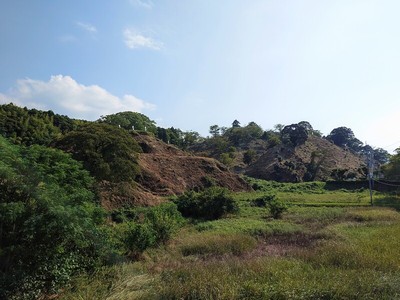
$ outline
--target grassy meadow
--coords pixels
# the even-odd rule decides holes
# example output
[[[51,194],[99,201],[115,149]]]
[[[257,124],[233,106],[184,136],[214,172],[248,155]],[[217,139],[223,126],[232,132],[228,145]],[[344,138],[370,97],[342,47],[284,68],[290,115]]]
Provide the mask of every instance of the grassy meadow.
[[[188,220],[184,225],[165,246],[146,250],[138,261],[121,263],[98,271],[90,276],[75,278],[72,285],[61,294],[61,299],[400,299],[400,216],[399,212],[400,196],[396,194],[381,194],[374,192],[374,207],[370,205],[369,190],[348,191],[344,190],[326,191],[322,183],[282,184],[258,181],[257,191],[250,193],[239,193],[234,196],[240,208],[239,212],[214,221],[200,221]],[[273,219],[265,206],[257,206],[255,200],[271,192],[288,207],[280,219]]]

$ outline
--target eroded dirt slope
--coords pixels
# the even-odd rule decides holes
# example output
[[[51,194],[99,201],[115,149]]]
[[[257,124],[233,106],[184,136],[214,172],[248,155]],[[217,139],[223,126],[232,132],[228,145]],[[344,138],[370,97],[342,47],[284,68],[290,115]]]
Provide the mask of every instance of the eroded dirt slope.
[[[200,189],[215,184],[227,188],[232,191],[242,191],[251,189],[247,183],[237,175],[230,171],[222,164],[215,159],[195,156],[181,150],[171,145],[166,144],[159,140],[149,136],[143,135],[138,135],[136,139],[142,148],[144,153],[140,154],[139,160],[142,176],[139,181],[140,185],[154,195],[159,196],[176,195],[192,189]]]

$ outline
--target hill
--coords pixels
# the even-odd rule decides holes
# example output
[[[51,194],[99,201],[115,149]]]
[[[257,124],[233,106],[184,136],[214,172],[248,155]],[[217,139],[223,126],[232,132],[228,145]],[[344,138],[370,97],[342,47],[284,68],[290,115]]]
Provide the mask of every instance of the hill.
[[[212,158],[195,156],[181,150],[174,146],[166,144],[160,140],[150,136],[137,134],[135,138],[144,151],[139,156],[139,165],[141,169],[141,177],[138,182],[144,187],[152,191],[153,194],[162,196],[169,195],[180,194],[188,190],[199,189],[213,185],[225,187],[232,191],[236,191],[251,190],[246,182],[237,175],[231,172],[228,168],[218,161]]]
[[[325,139],[315,136],[310,136],[305,143],[294,148],[277,145],[264,152],[256,161],[245,168],[244,173],[249,176],[262,179],[279,181],[284,182],[293,182],[312,181],[317,180],[321,181],[334,180],[344,180],[365,178],[365,162],[358,156],[333,144]]]
[[[306,122],[302,122],[283,127],[280,131],[270,131],[263,134],[252,134],[256,125],[252,124],[244,127],[233,127],[227,130],[221,135],[216,135],[201,142],[189,148],[193,153],[219,159],[237,173],[261,179],[285,182],[297,182],[319,180],[323,181],[332,180],[354,180],[365,178],[366,171],[365,154],[361,151],[357,152],[346,146],[340,147],[333,142],[323,137]],[[306,128],[303,123],[308,124]]]
[[[250,191],[251,187],[238,175],[232,172],[220,162],[212,158],[195,156],[172,145],[167,144],[160,140],[150,135],[142,133],[135,133],[134,138],[141,148],[143,152],[138,154],[137,162],[141,172],[134,184],[125,182],[115,183],[107,181],[102,181],[99,185],[102,206],[110,210],[120,207],[125,207],[133,205],[154,205],[163,201],[162,197],[182,194],[186,191],[191,190],[200,190],[213,185],[224,187],[232,191]]]

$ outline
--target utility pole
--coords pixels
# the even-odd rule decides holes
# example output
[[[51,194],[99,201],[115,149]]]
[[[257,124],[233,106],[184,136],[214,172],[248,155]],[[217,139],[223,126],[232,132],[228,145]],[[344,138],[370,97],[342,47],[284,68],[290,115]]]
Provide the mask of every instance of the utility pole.
[[[369,183],[370,199],[371,206],[373,206],[373,195],[372,191],[373,183],[373,174],[374,166],[373,157],[373,153],[371,150],[368,155],[368,179]]]

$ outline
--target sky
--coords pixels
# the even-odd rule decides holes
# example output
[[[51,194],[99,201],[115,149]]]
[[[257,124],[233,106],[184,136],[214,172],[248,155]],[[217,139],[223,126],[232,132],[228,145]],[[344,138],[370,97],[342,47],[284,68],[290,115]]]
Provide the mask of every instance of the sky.
[[[342,126],[351,128],[358,139],[374,147],[382,147],[392,153],[400,144],[400,131],[398,126],[400,115],[400,0],[245,0],[51,0],[1,0],[0,5],[0,104],[12,102],[17,105],[46,110],[80,119],[95,120],[102,116],[123,111],[134,111],[143,113],[162,127],[175,127],[185,131],[194,130],[207,137],[210,125],[230,126],[236,118],[243,126],[253,121],[266,130],[277,124],[287,125],[306,120],[327,136],[332,129]]]

